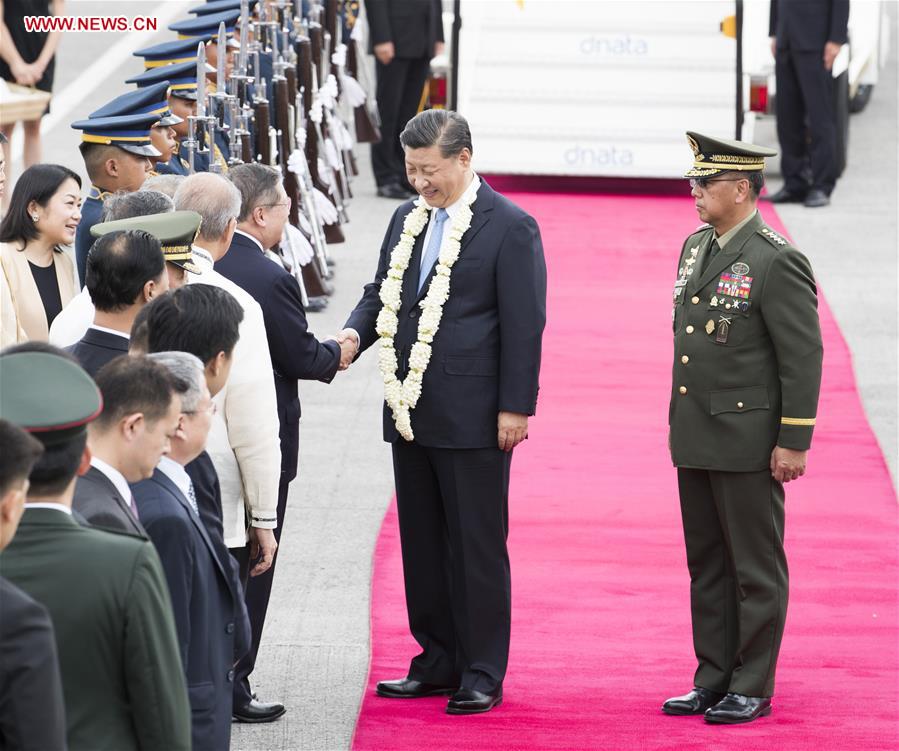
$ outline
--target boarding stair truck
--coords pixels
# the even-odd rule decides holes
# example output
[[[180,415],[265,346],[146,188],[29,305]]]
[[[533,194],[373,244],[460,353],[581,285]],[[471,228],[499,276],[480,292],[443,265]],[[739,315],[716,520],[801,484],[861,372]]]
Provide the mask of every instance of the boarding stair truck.
[[[430,90],[446,92],[447,105],[464,113],[477,137],[478,167],[483,173],[642,178],[683,177],[687,130],[752,141],[759,120],[773,115],[776,92],[773,61],[768,34],[770,5],[767,0],[456,0],[444,17],[448,52],[433,64],[437,73]],[[850,37],[833,66],[835,110],[840,136],[841,163],[845,163],[850,111],[861,109],[870,97],[886,55],[888,39],[884,3],[877,0],[851,0]]]

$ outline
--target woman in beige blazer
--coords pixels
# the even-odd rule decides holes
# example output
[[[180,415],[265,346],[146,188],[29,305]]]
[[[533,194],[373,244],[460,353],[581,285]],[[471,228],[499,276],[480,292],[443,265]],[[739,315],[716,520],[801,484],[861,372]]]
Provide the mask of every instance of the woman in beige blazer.
[[[0,348],[27,340],[47,341],[51,322],[76,294],[75,266],[60,246],[73,244],[80,216],[81,180],[76,173],[60,165],[38,164],[27,169],[19,179],[12,193],[9,210],[0,226]]]

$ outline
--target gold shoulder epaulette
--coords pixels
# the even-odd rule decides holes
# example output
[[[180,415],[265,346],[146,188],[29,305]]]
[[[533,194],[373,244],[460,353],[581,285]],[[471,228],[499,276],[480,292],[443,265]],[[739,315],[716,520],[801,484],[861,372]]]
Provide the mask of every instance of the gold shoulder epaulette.
[[[757,231],[775,246],[782,247],[788,245],[788,241],[765,225]]]

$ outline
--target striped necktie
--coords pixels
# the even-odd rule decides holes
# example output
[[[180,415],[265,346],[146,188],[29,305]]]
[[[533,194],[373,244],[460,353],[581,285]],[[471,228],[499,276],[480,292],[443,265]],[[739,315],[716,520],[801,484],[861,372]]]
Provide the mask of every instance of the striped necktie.
[[[191,481],[188,486],[188,490],[187,499],[191,507],[195,514],[199,515],[198,506],[194,486]]]

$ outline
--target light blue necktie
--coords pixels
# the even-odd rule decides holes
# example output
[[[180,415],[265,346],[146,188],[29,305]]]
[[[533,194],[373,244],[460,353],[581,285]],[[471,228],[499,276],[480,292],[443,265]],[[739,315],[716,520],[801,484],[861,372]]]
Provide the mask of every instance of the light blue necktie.
[[[444,208],[439,208],[434,219],[435,223],[430,236],[428,246],[422,258],[418,288],[419,293],[438,259],[443,236],[443,224],[448,217],[448,213]]]

